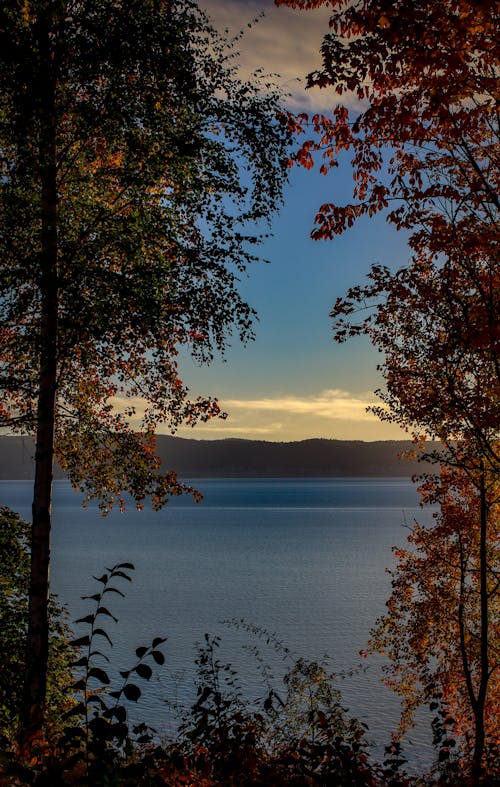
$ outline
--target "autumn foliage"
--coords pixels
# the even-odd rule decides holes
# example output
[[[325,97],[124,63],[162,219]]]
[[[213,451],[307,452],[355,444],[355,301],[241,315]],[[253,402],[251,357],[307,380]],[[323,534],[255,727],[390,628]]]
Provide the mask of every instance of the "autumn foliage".
[[[387,683],[401,695],[405,710],[401,725],[406,729],[416,707],[423,702],[429,703],[439,696],[453,719],[449,735],[461,743],[462,755],[471,756],[474,746],[474,713],[480,688],[482,649],[478,634],[481,619],[480,556],[480,494],[465,472],[444,468],[439,478],[429,478],[421,487],[422,501],[440,505],[432,526],[411,525],[407,548],[395,548],[398,565],[392,572],[392,592],[387,604],[387,612],[381,617],[372,633],[370,648],[389,656],[386,668]],[[500,676],[496,646],[500,636],[500,601],[497,570],[500,558],[499,547],[498,482],[492,482],[487,490],[488,536],[487,558],[488,634],[491,672],[484,711],[486,732],[486,752],[497,751],[500,744]]]
[[[435,261],[423,253],[395,273],[380,265],[371,267],[367,284],[351,288],[345,296],[338,298],[332,312],[338,342],[365,333],[384,354],[380,367],[386,387],[378,392],[384,405],[374,408],[382,420],[399,423],[418,437],[424,435],[440,440],[448,455],[471,469],[477,469],[479,455],[494,473],[498,471],[499,459],[497,436],[500,431],[500,376],[498,360],[500,336],[500,278],[496,260],[480,255]]]
[[[439,2],[360,0],[276,0],[276,4],[308,10],[323,5],[331,9],[329,29],[322,42],[322,68],[308,76],[308,87],[331,88],[324,103],[332,105],[332,113],[289,117],[290,128],[305,139],[293,162],[309,168],[317,164],[325,176],[350,156],[353,179],[353,202],[343,206],[327,201],[317,212],[312,238],[330,240],[360,219],[382,213],[390,224],[407,235],[412,260],[395,272],[381,265],[372,266],[367,283],[338,298],[332,312],[336,341],[364,333],[384,355],[380,367],[385,383],[377,413],[412,432],[420,449],[428,436],[440,440],[441,449],[426,454],[441,466],[440,474],[424,484],[424,498],[440,505],[434,527],[413,526],[408,548],[399,551],[388,610],[375,631],[372,646],[390,656],[389,679],[403,697],[408,711],[434,691],[451,709],[473,784],[490,777],[487,753],[498,745],[498,605],[499,601],[498,502],[500,411],[500,281],[498,251],[499,184],[498,2],[491,0],[473,3],[450,0]]]
[[[178,357],[181,347],[202,363],[221,350],[232,333],[243,340],[251,338],[253,312],[238,293],[238,272],[253,260],[260,230],[248,224],[279,203],[288,133],[278,118],[279,98],[275,92],[260,98],[258,86],[239,79],[230,44],[219,37],[193,2],[123,3],[82,1],[70,4],[45,0],[41,3],[4,3],[0,11],[1,149],[2,262],[0,268],[1,424],[20,432],[37,433],[40,366],[50,368],[43,354],[54,354],[56,397],[55,450],[74,483],[109,504],[126,490],[138,501],[151,493],[157,506],[184,489],[173,472],[161,476],[152,435],[160,422],[173,431],[182,423],[189,425],[222,414],[212,397],[191,397],[179,374]],[[251,184],[244,183],[243,161],[251,174]],[[238,160],[231,154],[234,146],[241,152]]]
[[[338,165],[340,156],[350,151],[354,183],[354,200],[350,205],[323,204],[317,213],[313,238],[332,238],[361,216],[386,211],[389,222],[414,233],[410,244],[416,249],[422,243],[438,254],[453,238],[457,224],[463,241],[486,249],[494,240],[494,219],[499,206],[498,143],[498,2],[491,0],[476,3],[447,1],[438,3],[374,0],[368,2],[277,0],[275,4],[301,8],[332,7],[329,28],[321,46],[322,68],[308,76],[308,86],[333,89],[324,102],[333,106],[332,114],[302,115],[289,119],[295,131],[308,137],[297,156],[299,163],[311,167],[317,158],[324,174]],[[483,224],[478,238],[476,222]]]

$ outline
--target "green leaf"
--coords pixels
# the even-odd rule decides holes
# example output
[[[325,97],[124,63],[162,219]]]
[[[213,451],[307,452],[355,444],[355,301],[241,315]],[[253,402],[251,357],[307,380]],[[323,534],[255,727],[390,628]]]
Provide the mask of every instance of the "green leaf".
[[[130,577],[128,575],[121,571],[117,571],[113,573],[113,577],[117,576],[125,579],[130,582],[132,581]]]
[[[123,688],[123,692],[126,698],[131,701],[137,702],[141,695],[141,690],[134,684],[126,684]]]
[[[153,650],[151,654],[154,660],[157,664],[162,665],[165,663],[165,658],[164,654],[160,651],[156,650]]]
[[[125,723],[127,716],[127,712],[125,708],[121,705],[109,709],[109,714],[115,717],[120,723]]]
[[[71,663],[72,668],[73,667],[86,667],[88,663],[88,659],[85,655],[78,660]]]
[[[113,644],[109,636],[104,629],[100,628],[94,629],[93,636],[101,636],[105,638],[109,643],[112,648]]]
[[[135,672],[142,678],[148,680],[152,677],[152,670],[150,666],[146,664],[140,663],[135,668]]]
[[[111,617],[115,622],[118,622],[118,619],[106,608],[107,607],[99,606],[95,614],[97,618],[97,615],[103,615]]]
[[[106,703],[100,694],[92,694],[88,696],[87,701],[88,703],[95,704],[99,705],[102,710],[106,710],[108,708],[107,707]]]
[[[125,594],[120,590],[116,588],[112,587],[108,587],[106,588],[105,588],[102,594],[103,595],[106,593],[115,593],[121,596],[121,597],[125,598]]]
[[[80,647],[91,644],[90,643],[90,637],[87,635],[84,636],[74,640],[71,640],[69,644],[75,647]],[[94,634],[96,633],[95,631]]]
[[[109,677],[105,671],[97,667],[92,667],[88,673],[88,678],[94,677],[102,683],[108,685],[110,681]]]
[[[110,659],[107,655],[100,651],[96,649],[94,649],[90,652],[89,656],[92,657],[98,655],[109,663],[110,663]]]
[[[148,649],[147,647],[141,646],[140,646],[135,651],[138,658],[141,658],[147,653]]]
[[[93,624],[95,619],[95,615],[94,614],[90,614],[86,616],[75,620],[75,623],[86,623]]]
[[[127,737],[129,732],[128,727],[126,723],[115,723],[112,727],[114,737],[119,741],[123,742]]]
[[[111,741],[113,738],[113,725],[106,719],[102,716],[96,716],[89,721],[89,727],[99,741]]]
[[[76,715],[85,714],[85,706],[83,702],[80,702],[75,705],[69,710],[63,714],[63,719],[68,719]]]

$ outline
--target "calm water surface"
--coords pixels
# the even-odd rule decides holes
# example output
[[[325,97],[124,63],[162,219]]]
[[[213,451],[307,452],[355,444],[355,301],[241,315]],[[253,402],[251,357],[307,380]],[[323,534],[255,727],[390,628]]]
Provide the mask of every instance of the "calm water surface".
[[[203,640],[205,632],[221,635],[220,659],[230,661],[238,670],[246,697],[254,700],[267,692],[248,647],[257,644],[278,678],[286,668],[271,647],[221,622],[238,617],[273,632],[295,655],[318,659],[327,653],[332,671],[346,672],[360,665],[359,651],[365,646],[371,625],[382,612],[391,587],[386,568],[394,564],[390,546],[406,541],[405,525],[431,515],[419,509],[416,488],[403,479],[264,479],[198,480],[194,483],[204,494],[204,502],[196,506],[188,499],[176,499],[160,512],[128,510],[124,513],[114,511],[104,520],[94,506],[83,510],[80,498],[65,481],[55,483],[51,586],[70,611],[71,620],[91,610],[80,596],[99,587],[92,577],[120,560],[135,564],[133,584],[125,586],[126,600],[114,596],[112,610],[120,622],[107,627],[114,643],[113,662],[119,670],[132,666],[135,646],[149,643],[154,636],[168,636],[164,649],[168,664],[145,693],[135,714],[167,733],[175,728],[174,716],[165,701],[187,703],[194,697],[193,680],[196,641]],[[339,679],[339,688],[350,711],[368,724],[375,754],[379,756],[398,722],[398,700],[380,684],[381,660],[370,659],[356,677]],[[0,482],[0,502],[30,518],[31,486],[29,482]],[[407,755],[415,768],[427,764],[432,756],[427,722],[412,732]]]

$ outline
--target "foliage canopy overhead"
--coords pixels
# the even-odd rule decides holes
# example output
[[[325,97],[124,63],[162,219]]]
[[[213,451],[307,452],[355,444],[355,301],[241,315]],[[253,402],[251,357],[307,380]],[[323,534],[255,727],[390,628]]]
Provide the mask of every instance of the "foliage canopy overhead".
[[[499,5],[497,0],[424,2],[418,0],[275,0],[276,4],[306,9],[324,5],[331,8],[329,27],[322,44],[322,68],[309,76],[309,86],[331,87],[336,93],[332,115],[289,117],[291,129],[307,136],[295,159],[309,169],[318,157],[325,175],[350,153],[354,182],[352,204],[340,205],[328,201],[319,208],[312,237],[329,240],[363,217],[383,212],[388,222],[407,233],[412,259],[396,272],[382,265],[372,265],[367,285],[353,287],[334,304],[335,340],[365,333],[385,356],[380,366],[387,388],[379,393],[386,407],[376,408],[381,417],[413,430],[417,441],[429,434],[441,441],[442,449],[429,455],[441,465],[441,476],[427,481],[423,497],[441,506],[434,527],[414,526],[409,539],[410,549],[398,550],[387,614],[378,621],[371,646],[390,657],[389,682],[403,695],[407,712],[436,692],[455,716],[443,722],[454,725],[465,745],[471,784],[489,780],[490,753],[498,746],[498,499],[500,412],[498,213],[499,209]],[[454,741],[444,740],[446,759]]]
[[[470,244],[491,244],[499,207],[498,78],[500,72],[497,39],[499,16],[498,1],[492,0],[471,3],[460,0],[447,0],[437,3],[403,0],[391,3],[380,0],[348,2],[344,0],[276,0],[276,4],[302,8],[331,7],[330,29],[322,41],[322,68],[308,76],[309,86],[330,87],[338,94],[332,115],[301,116],[291,121],[297,131],[314,131],[298,153],[298,162],[307,167],[313,166],[315,153],[322,158],[321,171],[325,173],[337,165],[343,150],[353,152],[354,203],[342,206],[326,202],[317,213],[313,238],[330,238],[352,225],[357,218],[384,210],[390,222],[413,233],[410,243],[417,250],[424,242],[433,253],[441,253],[444,239],[452,240],[458,223],[463,243],[467,234]],[[478,218],[482,226],[479,238],[476,225]]]
[[[252,335],[253,310],[239,296],[238,282],[260,238],[258,225],[280,205],[289,133],[280,115],[279,96],[265,80],[243,81],[238,77],[234,45],[218,36],[192,0],[99,0],[28,0],[22,3],[3,2],[0,9],[0,150],[1,160],[0,233],[0,385],[2,389],[1,423],[26,432],[35,432],[45,298],[52,298],[57,316],[57,456],[76,482],[92,494],[108,490],[107,503],[121,489],[129,489],[138,499],[153,491],[159,504],[169,492],[181,490],[173,474],[151,487],[154,446],[130,432],[126,416],[111,408],[117,397],[130,397],[128,414],[137,398],[147,403],[141,431],[147,436],[163,421],[172,428],[220,413],[216,402],[207,398],[190,401],[175,364],[179,346],[186,346],[199,361],[209,361],[215,351],[222,351],[233,329],[243,341]],[[44,231],[55,249],[56,271],[44,272]],[[133,475],[128,455],[132,449],[138,457]],[[112,455],[116,472],[114,481],[108,471]]]

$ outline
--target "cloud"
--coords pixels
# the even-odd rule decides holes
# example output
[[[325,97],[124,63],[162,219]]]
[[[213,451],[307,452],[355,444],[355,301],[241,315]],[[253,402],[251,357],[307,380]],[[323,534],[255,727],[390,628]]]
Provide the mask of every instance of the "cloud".
[[[380,402],[371,394],[354,394],[341,389],[331,389],[307,396],[283,395],[265,397],[254,399],[220,399],[221,408],[230,412],[235,411],[250,411],[255,413],[272,412],[288,415],[312,416],[329,419],[348,421],[378,421],[378,417],[366,410],[369,406]],[[136,421],[143,416],[146,408],[146,401],[139,397],[126,398],[120,397],[114,397],[109,401],[118,412],[123,412],[126,407],[134,406],[136,413],[132,420]],[[282,425],[279,420],[266,427],[266,431],[270,428],[279,429]],[[233,424],[242,418],[240,412],[237,418],[233,419]]]
[[[254,398],[219,398],[221,409],[229,414],[227,420],[213,419],[207,423],[199,423],[195,427],[181,426],[177,432],[178,436],[205,439],[216,439],[234,437],[287,441],[317,437],[359,440],[403,439],[407,436],[397,425],[382,422],[372,413],[367,411],[368,406],[381,403],[372,393],[353,393],[340,389],[329,389],[308,395],[287,394]],[[136,410],[136,415],[129,419],[132,427],[138,428],[145,409],[146,402],[140,398],[127,399],[116,397],[110,401],[119,413],[132,404]],[[158,433],[169,433],[168,424],[158,426]]]
[[[255,412],[264,411],[271,411],[293,415],[309,415],[322,418],[346,421],[379,421],[373,413],[366,412],[366,408],[378,401],[371,395],[355,395],[339,389],[333,389],[324,391],[316,395],[302,397],[289,395],[278,397],[269,397],[257,399],[233,399],[225,400],[222,404],[230,410],[235,409],[251,410]]]
[[[279,74],[278,83],[285,91],[291,94],[288,104],[291,110],[313,111],[330,109],[339,101],[333,90],[305,89],[307,74],[321,67],[320,49],[324,35],[328,32],[329,9],[325,7],[304,11],[284,7],[276,8],[272,0],[252,0],[242,3],[232,0],[201,0],[200,5],[207,13],[218,30],[228,29],[230,35],[236,35],[242,28],[246,33],[239,43],[240,60],[243,76],[247,77],[260,67],[265,73]],[[247,26],[264,11],[265,16],[249,27]]]
[[[353,393],[340,389],[329,389],[308,395],[285,394],[255,398],[220,398],[220,406],[229,413],[226,421],[214,420],[191,429],[180,427],[178,434],[185,437],[218,438],[241,437],[251,439],[261,437],[267,440],[283,442],[317,437],[347,440],[378,440],[403,439],[407,436],[397,425],[382,422],[372,413],[366,410],[371,405],[381,403],[372,393]]]
[[[218,420],[212,421],[206,424],[198,424],[194,429],[190,427],[181,427],[178,433],[185,437],[189,436],[196,438],[200,437],[200,433],[204,433],[215,434],[220,433],[223,437],[238,436],[249,438],[256,436],[265,436],[271,439],[283,430],[283,423],[279,422],[273,422],[265,426],[253,426],[249,425],[235,426],[235,420],[231,418],[230,421],[222,421]]]
[[[127,410],[132,407],[135,409],[135,415],[130,418],[130,423],[137,425],[139,424],[140,420],[144,415],[147,408],[147,403],[145,399],[141,397],[132,397],[116,396],[110,398],[109,401],[116,413],[120,413],[123,414],[125,410]]]

